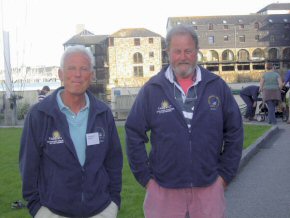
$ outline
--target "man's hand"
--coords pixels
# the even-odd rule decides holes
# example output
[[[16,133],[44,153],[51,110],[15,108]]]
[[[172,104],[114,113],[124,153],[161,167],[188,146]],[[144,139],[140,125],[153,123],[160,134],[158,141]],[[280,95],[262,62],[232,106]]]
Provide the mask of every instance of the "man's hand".
[[[227,184],[224,179],[220,176],[218,177],[218,181],[219,179],[222,184],[225,190],[227,186]]]

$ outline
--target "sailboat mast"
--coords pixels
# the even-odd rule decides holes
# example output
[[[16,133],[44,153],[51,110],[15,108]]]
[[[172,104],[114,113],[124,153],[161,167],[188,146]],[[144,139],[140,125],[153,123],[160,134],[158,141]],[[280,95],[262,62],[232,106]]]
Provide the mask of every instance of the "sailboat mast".
[[[12,93],[12,87],[11,70],[10,53],[9,35],[9,32],[5,31],[3,31],[3,39],[4,57],[4,67],[5,79],[6,95],[6,99],[8,99],[11,97]]]

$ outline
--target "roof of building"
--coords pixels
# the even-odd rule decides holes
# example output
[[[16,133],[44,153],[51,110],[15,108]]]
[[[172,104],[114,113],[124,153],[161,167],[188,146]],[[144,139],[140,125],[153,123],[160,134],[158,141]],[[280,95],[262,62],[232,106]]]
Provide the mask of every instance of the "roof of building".
[[[162,37],[162,36],[158,34],[144,28],[129,28],[127,29],[120,29],[120,30],[116,32],[111,35],[110,36],[110,37],[121,38],[138,37]]]
[[[91,32],[87,30],[83,30],[83,31],[75,35],[62,45],[65,45],[79,44],[86,45],[99,44],[101,43],[108,38],[108,35],[96,35]]]
[[[273,3],[263,8],[256,13],[260,13],[270,10],[290,10],[290,3]]]
[[[169,17],[167,23],[167,27],[169,22],[173,25],[177,25],[182,23],[182,24],[194,26],[203,25],[208,25],[209,23],[214,24],[248,24],[254,22],[269,22],[270,19],[274,23],[279,23],[290,22],[290,14],[276,14],[266,15],[252,14],[250,15],[236,15],[214,16],[201,16],[179,17]]]

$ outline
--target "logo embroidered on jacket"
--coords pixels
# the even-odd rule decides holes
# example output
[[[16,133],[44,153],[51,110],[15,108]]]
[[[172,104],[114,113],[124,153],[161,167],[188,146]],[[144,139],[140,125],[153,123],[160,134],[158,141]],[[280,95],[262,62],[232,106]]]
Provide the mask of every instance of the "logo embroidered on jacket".
[[[218,96],[212,95],[208,97],[208,103],[211,110],[215,110],[219,107],[220,103],[220,100]]]
[[[50,144],[60,144],[64,143],[64,141],[59,132],[55,130],[55,131],[52,132],[52,136],[48,138],[48,139],[47,143]]]
[[[157,113],[161,114],[163,113],[167,113],[173,111],[175,109],[172,105],[171,106],[167,100],[163,100],[161,103],[161,105],[159,108],[158,106]]]

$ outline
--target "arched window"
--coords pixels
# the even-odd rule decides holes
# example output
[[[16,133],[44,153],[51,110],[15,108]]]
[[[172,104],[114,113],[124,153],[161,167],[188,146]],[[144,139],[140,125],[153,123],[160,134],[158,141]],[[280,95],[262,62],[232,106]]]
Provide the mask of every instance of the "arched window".
[[[198,55],[198,62],[203,62],[203,54],[199,51],[197,55]]]
[[[283,51],[283,55],[282,59],[286,60],[290,60],[290,48],[285,48]]]
[[[223,50],[222,57],[222,61],[234,61],[234,53],[230,50],[225,50],[224,52]]]
[[[243,62],[249,61],[249,52],[247,50],[243,49],[242,49],[238,51],[238,61]]]
[[[276,48],[271,48],[270,50],[269,48],[268,55],[268,59],[271,60],[277,60],[278,58],[278,49]]]
[[[133,57],[133,62],[134,64],[138,64],[143,63],[143,58],[141,53],[138,52],[134,54]]]
[[[213,50],[210,50],[207,55],[207,57],[206,55],[207,61],[212,62],[218,62],[219,61],[219,57],[217,51]]]
[[[255,60],[264,60],[265,58],[265,54],[263,50],[259,48],[258,48],[254,50],[252,54],[252,59]]]

